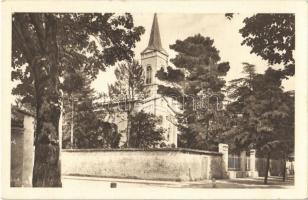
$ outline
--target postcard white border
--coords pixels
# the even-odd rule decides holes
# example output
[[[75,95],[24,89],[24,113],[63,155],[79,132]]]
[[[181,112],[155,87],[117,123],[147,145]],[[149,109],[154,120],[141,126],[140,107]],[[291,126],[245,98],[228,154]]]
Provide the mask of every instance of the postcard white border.
[[[104,198],[109,199],[115,198],[130,199],[160,199],[164,198],[171,199],[226,199],[230,198],[235,199],[273,199],[271,198],[302,199],[307,197],[307,117],[307,66],[307,4],[304,0],[300,1],[187,1],[101,1],[97,0],[89,1],[63,1],[57,0],[51,1],[23,1],[12,0],[2,2],[2,35],[1,82],[1,113],[2,165],[2,197],[18,199],[22,198],[31,199],[43,198],[52,199],[62,199],[66,198],[81,199],[100,199]],[[296,162],[295,167],[295,186],[290,189],[185,189],[181,188],[142,189],[139,188],[135,189],[86,188],[81,186],[73,190],[62,188],[49,189],[35,188],[10,188],[10,120],[10,103],[11,83],[10,79],[11,51],[11,14],[14,12],[119,12],[154,13],[152,12],[171,13],[256,13],[262,12],[271,13],[296,13],[296,55],[295,53],[296,67],[295,85],[296,87],[296,117],[295,158]]]

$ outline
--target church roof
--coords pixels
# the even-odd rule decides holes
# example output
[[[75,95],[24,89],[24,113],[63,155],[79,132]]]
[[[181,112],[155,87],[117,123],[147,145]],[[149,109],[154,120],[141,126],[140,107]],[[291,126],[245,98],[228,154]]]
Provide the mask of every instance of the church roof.
[[[143,53],[148,50],[151,50],[158,51],[166,55],[167,55],[167,53],[162,47],[160,35],[158,22],[157,15],[155,12],[152,25],[150,37],[148,45],[146,49],[141,52]]]

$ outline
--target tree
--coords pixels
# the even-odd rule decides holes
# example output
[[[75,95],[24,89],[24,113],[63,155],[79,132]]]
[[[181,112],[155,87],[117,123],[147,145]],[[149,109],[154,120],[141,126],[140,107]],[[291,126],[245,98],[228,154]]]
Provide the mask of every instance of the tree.
[[[149,113],[145,113],[143,110],[132,115],[131,122],[131,137],[129,146],[135,148],[145,148],[154,147],[159,144],[162,140],[164,140],[163,134],[165,131],[163,128],[156,126],[161,123],[161,120],[153,114]]]
[[[223,100],[224,96],[221,89],[225,86],[225,81],[221,78],[225,76],[230,67],[228,62],[220,62],[219,51],[213,46],[214,41],[199,34],[188,38],[182,41],[178,40],[174,44],[169,47],[177,52],[176,58],[170,60],[175,66],[175,68],[169,66],[167,69],[160,68],[156,76],[165,83],[158,86],[158,93],[173,98],[183,105],[183,113],[178,115],[178,127],[182,134],[179,140],[179,146],[190,148],[203,149],[209,149],[216,148],[211,141],[211,136],[215,137],[214,130],[218,130],[212,126],[218,125],[212,122],[218,114],[219,106]]]
[[[103,120],[99,120],[99,129],[97,130],[98,134],[98,138],[97,138],[100,142],[100,146],[104,148],[119,148],[119,143],[121,138],[121,134],[118,132],[118,128],[116,124],[102,121]]]
[[[34,114],[35,112],[35,108],[31,105],[32,104],[26,101],[24,101],[24,98],[20,96],[16,96],[15,100],[12,106],[13,107],[17,108],[18,109],[24,110]]]
[[[287,157],[288,154],[293,151],[294,147],[294,97],[288,92],[284,92],[281,86],[281,75],[283,72],[268,68],[264,74],[256,74],[253,66],[244,62],[244,72],[246,76],[240,79],[233,80],[228,88],[230,93],[229,97],[234,101],[228,105],[227,110],[237,117],[240,113],[240,117],[235,118],[235,124],[228,132],[228,137],[233,139],[229,142],[234,143],[238,149],[256,148],[260,155],[266,156],[267,160],[264,182],[267,185],[267,176],[269,168],[269,160],[273,157]]]
[[[68,148],[68,147],[81,148],[117,148],[120,140],[120,135],[117,130],[117,125],[102,121],[104,120],[105,113],[96,112],[102,105],[97,101],[101,98],[96,94],[95,91],[91,86],[92,79],[82,71],[71,72],[67,75],[72,77],[70,78],[67,76],[63,84],[64,92],[64,97],[63,101],[64,107],[63,143],[63,147]]]
[[[61,180],[59,156],[59,144],[58,127],[61,108],[61,95],[60,91],[61,85],[60,78],[67,69],[74,68],[83,68],[85,72],[93,77],[95,77],[99,70],[104,70],[107,66],[112,65],[121,60],[130,60],[133,55],[132,47],[135,47],[135,42],[140,40],[140,36],[144,31],[143,27],[134,27],[132,15],[128,14],[118,16],[111,13],[104,14],[96,13],[81,14],[77,13],[14,13],[12,19],[12,80],[19,80],[22,82],[11,92],[15,95],[17,94],[22,96],[34,105],[36,113],[35,156],[33,174],[33,187],[61,187]]]
[[[129,141],[131,133],[130,128],[132,113],[135,107],[135,101],[140,100],[148,96],[146,90],[144,86],[144,74],[142,66],[135,59],[131,62],[123,63],[119,64],[115,71],[115,75],[117,80],[115,83],[108,86],[109,92],[109,96],[111,99],[115,99],[119,101],[123,101],[127,104],[122,112],[126,112],[127,123],[126,134],[126,143],[128,147],[130,143]]]
[[[284,64],[284,75],[289,76],[293,76],[295,72],[295,61],[293,57],[293,52],[295,48],[295,14],[257,14],[250,17],[245,18],[243,22],[244,22],[245,26],[241,29],[239,31],[242,35],[244,39],[241,45],[246,45],[252,48],[250,53],[254,53],[266,60],[267,60],[270,65],[279,64]]]

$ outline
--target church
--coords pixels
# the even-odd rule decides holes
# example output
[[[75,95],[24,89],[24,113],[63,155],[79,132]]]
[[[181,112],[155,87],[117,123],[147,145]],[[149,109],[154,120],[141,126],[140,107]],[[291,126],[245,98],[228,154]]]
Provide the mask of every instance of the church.
[[[178,111],[176,105],[171,102],[168,98],[161,95],[157,93],[159,79],[155,76],[158,70],[162,68],[166,68],[168,65],[168,56],[167,52],[163,49],[161,41],[159,27],[158,23],[157,14],[154,14],[154,18],[153,21],[148,45],[141,53],[141,60],[140,62],[143,68],[145,77],[145,85],[150,94],[146,99],[136,101],[134,109],[134,112],[138,112],[142,110],[147,113],[151,113],[160,118],[162,122],[160,125],[167,131],[164,134],[165,141],[162,141],[168,146],[172,146],[177,147],[178,132],[176,124],[176,120],[175,116]],[[120,142],[120,147],[126,142],[127,138],[125,129],[127,128],[127,120],[126,113],[119,113],[109,114],[106,119],[108,122],[116,124],[118,127],[118,131],[122,136]]]

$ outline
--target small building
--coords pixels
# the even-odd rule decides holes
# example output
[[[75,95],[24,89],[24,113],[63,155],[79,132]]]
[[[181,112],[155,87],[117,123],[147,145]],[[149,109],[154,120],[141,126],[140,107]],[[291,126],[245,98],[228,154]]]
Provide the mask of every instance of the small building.
[[[11,187],[32,187],[32,176],[34,160],[34,124],[35,120],[34,115],[26,111],[22,110],[12,107],[11,118],[11,158],[10,169],[11,167],[10,176],[11,174],[10,183]]]

